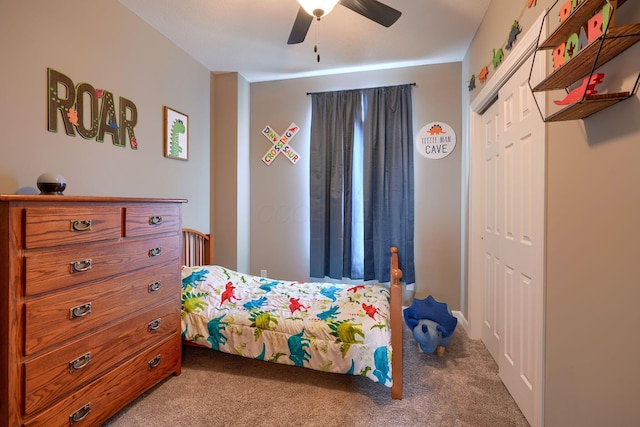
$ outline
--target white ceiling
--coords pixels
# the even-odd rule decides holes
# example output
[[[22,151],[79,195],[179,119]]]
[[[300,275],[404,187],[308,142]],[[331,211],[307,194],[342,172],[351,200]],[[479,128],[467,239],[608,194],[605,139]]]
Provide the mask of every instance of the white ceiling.
[[[299,7],[296,0],[118,0],[126,7],[136,14],[212,72],[237,72],[250,82],[274,80],[347,72],[461,61],[464,56],[491,0],[381,0],[385,4],[401,11],[402,15],[394,25],[386,28],[338,4],[333,11],[319,22],[313,21],[305,42],[295,45],[286,44]],[[318,64],[313,49],[318,40],[321,59]]]

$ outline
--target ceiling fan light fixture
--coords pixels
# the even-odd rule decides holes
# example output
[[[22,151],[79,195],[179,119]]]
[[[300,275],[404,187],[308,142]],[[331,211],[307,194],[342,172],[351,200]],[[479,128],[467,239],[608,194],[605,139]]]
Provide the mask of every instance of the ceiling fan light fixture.
[[[319,19],[320,18],[327,15],[335,7],[339,0],[297,0],[304,10],[310,15],[315,17]]]

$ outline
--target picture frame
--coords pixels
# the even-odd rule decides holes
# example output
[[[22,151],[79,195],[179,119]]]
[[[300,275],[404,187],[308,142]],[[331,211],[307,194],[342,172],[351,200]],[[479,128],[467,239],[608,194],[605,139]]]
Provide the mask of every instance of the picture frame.
[[[188,161],[189,121],[189,116],[167,106],[164,106],[163,113],[163,117],[164,157]]]

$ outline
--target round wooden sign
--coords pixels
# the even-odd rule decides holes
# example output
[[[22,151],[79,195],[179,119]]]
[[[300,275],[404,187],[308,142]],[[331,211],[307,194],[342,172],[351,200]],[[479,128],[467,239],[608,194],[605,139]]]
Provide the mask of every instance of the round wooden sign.
[[[431,159],[440,159],[446,157],[455,149],[456,143],[456,135],[452,128],[448,125],[442,122],[432,122],[423,127],[418,134],[415,141],[415,145],[418,152],[425,157]]]

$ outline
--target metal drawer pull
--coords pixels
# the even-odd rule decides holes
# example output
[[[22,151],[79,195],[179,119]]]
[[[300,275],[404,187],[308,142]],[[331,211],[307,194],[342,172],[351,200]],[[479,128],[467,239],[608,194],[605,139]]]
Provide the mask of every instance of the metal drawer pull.
[[[155,247],[157,248],[153,248],[149,249],[149,254],[148,252],[149,257],[153,257],[161,255],[162,251],[162,248],[160,247]]]
[[[74,273],[83,272],[90,270],[92,267],[92,261],[91,259],[87,259],[85,260],[77,261],[70,263],[70,273]]]
[[[163,221],[163,217],[161,216],[152,216],[150,217],[149,218],[149,225],[160,225]]]
[[[71,223],[71,230],[74,231],[80,232],[87,231],[91,231],[92,227],[92,220],[88,219],[90,220],[72,220]]]
[[[84,406],[69,416],[69,425],[72,425],[83,420],[90,412],[91,410],[91,403],[89,403]]]
[[[161,356],[162,355],[158,355],[156,356],[148,362],[148,369],[151,370],[155,368],[160,364]]]
[[[75,371],[85,367],[86,366],[91,362],[91,353],[89,352],[70,362],[69,363],[70,373],[73,373]]]
[[[157,282],[153,282],[148,285],[148,292],[151,293],[160,290],[161,286],[161,282],[159,281],[155,281]]]
[[[161,325],[161,318],[158,318],[148,323],[148,332],[152,332],[158,329]]]
[[[91,313],[91,302],[84,304],[74,307],[70,309],[70,319],[73,319],[85,316]]]

